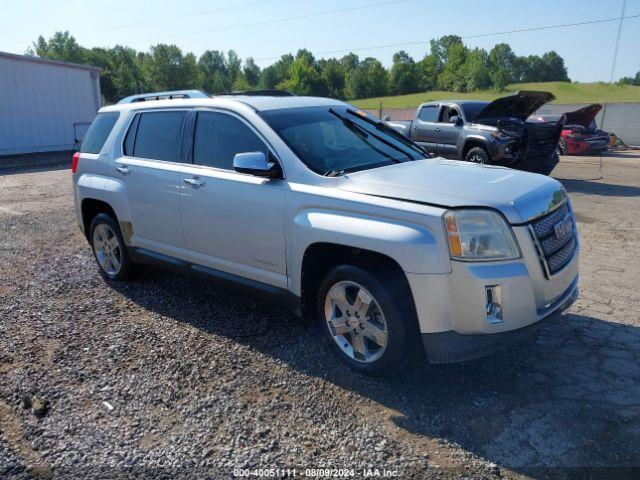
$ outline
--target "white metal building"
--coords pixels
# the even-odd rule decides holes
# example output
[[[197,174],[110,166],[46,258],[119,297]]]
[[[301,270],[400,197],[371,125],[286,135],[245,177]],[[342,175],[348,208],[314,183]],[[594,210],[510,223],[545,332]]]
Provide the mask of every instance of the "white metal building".
[[[40,152],[48,152],[72,150],[76,138],[82,138],[89,124],[94,118],[101,105],[101,98],[99,82],[100,68],[86,65],[80,65],[0,52],[0,156]]]

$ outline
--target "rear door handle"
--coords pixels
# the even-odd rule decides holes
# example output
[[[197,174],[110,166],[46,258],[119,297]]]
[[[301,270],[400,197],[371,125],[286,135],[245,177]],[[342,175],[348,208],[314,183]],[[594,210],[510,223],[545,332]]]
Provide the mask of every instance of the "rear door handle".
[[[120,166],[116,168],[116,170],[124,175],[130,174],[131,173],[130,169],[126,166]]]
[[[202,181],[197,178],[186,178],[185,177],[184,182],[190,185],[195,188],[200,188],[206,186],[205,182]]]

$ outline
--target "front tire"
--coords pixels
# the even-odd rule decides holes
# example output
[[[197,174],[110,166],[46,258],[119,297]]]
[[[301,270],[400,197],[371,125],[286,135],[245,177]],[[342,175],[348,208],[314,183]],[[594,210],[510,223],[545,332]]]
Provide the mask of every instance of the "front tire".
[[[465,160],[472,163],[486,164],[490,163],[490,159],[489,155],[486,150],[482,147],[474,147],[469,150],[465,156]]]
[[[128,254],[126,246],[119,227],[115,220],[110,216],[104,213],[100,213],[94,217],[90,225],[89,236],[90,243],[96,260],[99,266],[101,274],[106,278],[111,280],[122,281],[128,280],[132,277],[133,264]]]
[[[361,268],[350,265],[342,265],[334,268],[329,272],[321,284],[317,296],[317,314],[325,336],[338,357],[351,368],[357,371],[370,374],[386,374],[400,369],[409,355],[410,349],[408,321],[412,318],[410,312],[403,300],[408,292],[394,292],[399,282],[395,282],[387,275],[378,277]]]

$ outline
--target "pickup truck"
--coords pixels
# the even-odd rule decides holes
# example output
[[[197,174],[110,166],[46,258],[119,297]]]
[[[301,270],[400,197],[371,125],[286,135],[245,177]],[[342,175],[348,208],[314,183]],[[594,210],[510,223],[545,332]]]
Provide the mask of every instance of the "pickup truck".
[[[210,95],[196,90],[137,95],[100,110],[71,165],[76,218],[85,235],[108,288],[111,282],[131,279],[139,263],[152,263],[234,286],[241,294],[258,293],[289,306],[296,313],[319,321],[326,340],[337,356],[355,370],[369,373],[390,372],[407,363],[414,344],[421,345],[431,363],[467,360],[491,353],[534,334],[543,324],[567,308],[577,297],[579,243],[571,202],[561,184],[552,178],[500,167],[432,158],[414,143],[369,114],[336,99],[263,95]]]
[[[548,92],[521,91],[497,99],[491,102],[466,100],[462,101],[447,100],[423,103],[415,112],[414,120],[409,122],[393,121],[386,117],[388,124],[435,155],[448,158],[460,159],[475,163],[498,164],[517,169],[549,175],[558,162],[557,146],[562,129],[561,125],[557,123],[528,122],[527,119],[544,104],[556,98]]]

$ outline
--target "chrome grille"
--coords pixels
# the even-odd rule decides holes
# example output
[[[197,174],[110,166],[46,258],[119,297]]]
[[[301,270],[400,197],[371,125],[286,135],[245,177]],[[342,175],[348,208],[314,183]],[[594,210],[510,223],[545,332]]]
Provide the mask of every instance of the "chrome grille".
[[[552,212],[542,217],[531,222],[529,225],[530,230],[535,242],[543,269],[547,278],[560,270],[572,259],[577,246],[574,220],[567,203],[565,203]]]

